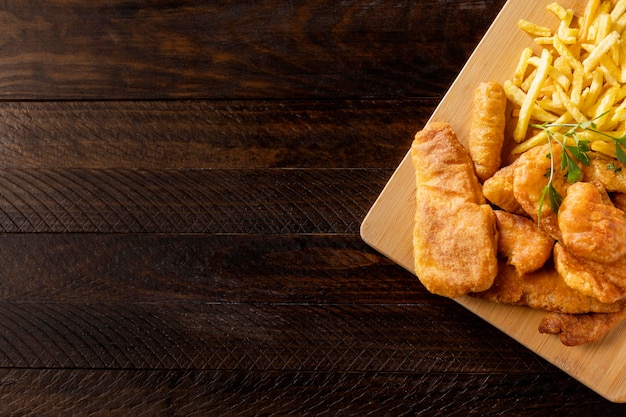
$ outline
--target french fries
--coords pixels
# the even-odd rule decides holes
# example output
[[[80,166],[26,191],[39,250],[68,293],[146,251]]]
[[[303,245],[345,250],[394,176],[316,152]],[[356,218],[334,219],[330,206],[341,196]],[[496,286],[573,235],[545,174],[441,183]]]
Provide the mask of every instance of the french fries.
[[[613,5],[611,1],[589,0],[582,15],[576,17],[573,11],[553,2],[546,9],[559,20],[555,30],[521,19],[518,24],[519,28],[528,33],[537,45],[536,53],[530,47],[523,50],[512,79],[503,83],[507,97],[514,105],[517,118],[514,122],[513,138],[516,143],[512,150],[512,154],[519,154],[548,141],[546,129],[533,129],[533,124],[551,123],[550,131],[565,133],[568,128],[556,125],[591,122],[596,130],[612,134],[626,131],[626,39],[626,0],[619,0]],[[587,134],[585,139],[591,142],[591,149],[615,158],[615,144],[602,134]]]

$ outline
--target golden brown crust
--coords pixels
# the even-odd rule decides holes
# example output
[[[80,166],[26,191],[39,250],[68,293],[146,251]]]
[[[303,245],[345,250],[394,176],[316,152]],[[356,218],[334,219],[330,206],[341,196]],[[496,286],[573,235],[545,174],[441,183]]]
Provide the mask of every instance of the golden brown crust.
[[[570,253],[588,260],[604,263],[614,263],[626,254],[626,219],[623,211],[614,207],[608,198],[603,198],[603,194],[593,184],[586,182],[578,182],[570,186],[567,195],[564,199],[558,213],[558,224],[563,238],[562,242]]]
[[[538,146],[522,154],[515,164],[514,183],[514,196],[526,213],[537,222],[539,218],[539,210],[541,206],[541,217],[540,226],[556,240],[561,240],[561,236],[556,215],[552,209],[548,198],[544,198],[542,205],[542,192],[548,183],[549,179],[546,175],[552,167],[554,171],[552,184],[555,189],[562,197],[566,196],[569,185],[565,174],[561,169],[561,146],[551,146],[547,145]]]
[[[602,302],[610,303],[626,298],[626,267],[626,258],[622,258],[617,262],[610,264],[606,264],[590,261],[577,257],[572,254],[561,244],[557,243],[554,248],[553,255],[556,270],[561,275],[568,286],[588,296],[593,297]]]
[[[473,162],[478,179],[484,181],[489,178],[499,169],[501,162],[501,153],[504,140],[504,133],[506,122],[505,114],[507,99],[504,89],[500,83],[492,81],[480,83],[474,92],[473,106],[470,124],[468,144],[469,152]]]
[[[499,210],[495,210],[498,233],[498,253],[504,257],[521,274],[533,272],[541,268],[552,257],[552,251],[555,241],[531,220],[525,217]]]
[[[526,213],[515,198],[514,193],[514,183],[515,163],[514,163],[500,169],[492,176],[484,182],[482,190],[485,197],[488,201],[505,211],[516,214],[526,215]]]
[[[621,309],[621,303],[603,303],[591,297],[586,296],[567,286],[562,278],[550,264],[534,272],[526,274],[520,274],[512,266],[501,264],[499,272],[492,287],[486,291],[475,295],[480,298],[504,304],[523,305],[547,311],[575,314],[594,312],[615,312]]]
[[[598,341],[603,337],[626,317],[626,309],[622,308],[620,311],[612,313],[565,314],[559,313],[547,313],[540,322],[539,328],[539,332],[549,334],[558,335],[562,344],[568,346],[575,346]]]
[[[431,123],[416,135],[411,149],[416,178],[416,208],[413,238],[415,269],[417,276],[430,292],[453,298],[472,292],[483,291],[490,287],[497,272],[495,217],[491,208],[485,202],[468,153],[458,141],[450,126],[445,123]]]

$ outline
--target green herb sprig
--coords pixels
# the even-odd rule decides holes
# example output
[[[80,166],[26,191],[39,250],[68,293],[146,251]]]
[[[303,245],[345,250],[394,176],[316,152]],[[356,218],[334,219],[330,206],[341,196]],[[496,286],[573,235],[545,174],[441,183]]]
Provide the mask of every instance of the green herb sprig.
[[[543,188],[539,203],[538,218],[539,224],[543,207],[546,197],[553,212],[557,214],[563,198],[554,187],[555,165],[553,147],[557,143],[562,149],[561,155],[560,168],[566,175],[567,182],[571,184],[582,180],[583,175],[577,161],[586,166],[590,165],[589,153],[591,149],[589,140],[580,140],[578,135],[582,130],[594,133],[612,140],[615,145],[615,153],[617,161],[622,164],[626,163],[626,134],[620,137],[616,137],[599,130],[595,121],[607,114],[604,113],[592,120],[579,123],[555,123],[531,124],[530,126],[544,131],[547,137],[551,153],[546,156],[551,159],[550,169],[546,175],[549,179],[547,185]],[[567,129],[565,133],[555,132],[553,128]]]

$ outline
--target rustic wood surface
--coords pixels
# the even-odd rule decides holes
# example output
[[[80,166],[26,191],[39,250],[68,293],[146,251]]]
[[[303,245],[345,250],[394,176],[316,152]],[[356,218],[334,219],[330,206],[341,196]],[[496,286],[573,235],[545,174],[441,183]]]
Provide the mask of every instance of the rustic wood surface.
[[[244,1],[154,0],[11,0],[0,2],[0,262],[0,416],[310,416],[625,415],[626,405],[612,404],[456,304],[427,293],[414,277],[361,242],[359,224],[406,152],[415,131],[424,124],[502,6],[505,0]]]

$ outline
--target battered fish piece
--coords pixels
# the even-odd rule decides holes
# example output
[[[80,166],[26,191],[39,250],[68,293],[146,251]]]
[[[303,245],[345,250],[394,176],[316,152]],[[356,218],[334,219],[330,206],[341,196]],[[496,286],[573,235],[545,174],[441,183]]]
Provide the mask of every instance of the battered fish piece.
[[[586,182],[579,182],[571,185],[568,189],[568,195],[564,198],[558,214],[558,224],[563,238],[562,242],[570,253],[588,260],[603,263],[613,263],[626,255],[626,220],[624,212],[614,207],[606,194],[604,198],[602,192],[593,184]]]
[[[594,153],[590,159],[589,166],[582,165],[581,167],[583,174],[583,181],[589,182],[596,181],[601,183],[608,192],[613,192],[626,193],[626,166],[613,159],[608,159]]]
[[[478,180],[483,181],[489,178],[497,171],[501,164],[501,153],[504,140],[504,134],[506,122],[505,114],[507,102],[507,97],[503,88],[497,81],[481,82],[474,92],[473,106],[470,123],[468,145],[469,152],[473,161]]]
[[[502,264],[492,287],[486,291],[474,295],[479,298],[503,304],[516,305],[522,305],[541,310],[573,314],[578,314],[592,312],[618,312],[622,307],[621,303],[603,303],[593,298],[585,295],[567,286],[561,276],[556,272],[551,264],[529,274],[520,274],[513,266]]]
[[[513,185],[515,169],[515,162],[500,169],[491,177],[484,182],[482,190],[485,197],[488,201],[500,208],[508,212],[523,215],[527,214],[515,198],[513,189]]]
[[[549,143],[531,149],[521,155],[515,164],[514,182],[513,186],[515,198],[524,210],[533,220],[537,222],[542,193],[549,180],[546,174],[550,172],[553,158],[554,175],[552,183],[554,188],[562,197],[566,196],[569,185],[566,178],[566,174],[561,169],[561,160],[562,148],[557,145],[550,147]],[[561,240],[561,234],[559,229],[557,216],[551,208],[547,197],[542,206],[540,226],[556,240]]]
[[[566,346],[575,346],[598,341],[623,320],[626,316],[626,309],[622,308],[620,311],[612,313],[567,314],[557,313],[547,313],[542,319],[539,326],[539,332],[547,334],[558,335],[562,344]]]
[[[521,274],[529,273],[538,270],[550,259],[555,241],[531,220],[527,218],[500,210],[494,211],[496,218],[496,222],[498,233],[498,252]]]
[[[587,260],[573,255],[560,243],[556,243],[553,252],[553,257],[556,270],[563,278],[567,285],[583,294],[594,298],[604,303],[612,303],[626,298],[626,257],[621,258],[616,262],[609,264],[600,263]]]
[[[446,123],[435,122],[428,125],[415,136],[411,150],[416,179],[416,208],[413,241],[416,276],[431,293],[453,298],[473,292],[483,291],[491,286],[498,270],[496,247],[497,243],[494,212],[485,202],[469,154],[459,142],[451,127]]]

